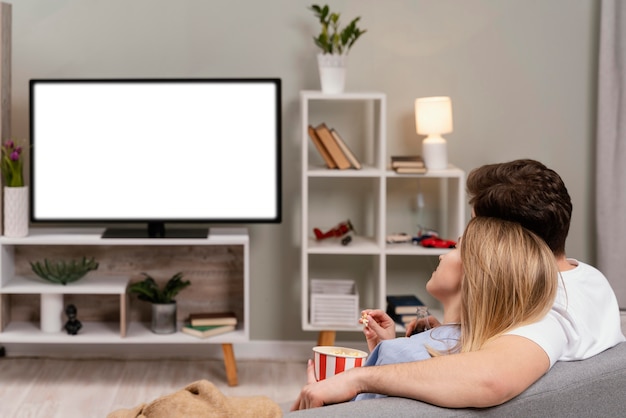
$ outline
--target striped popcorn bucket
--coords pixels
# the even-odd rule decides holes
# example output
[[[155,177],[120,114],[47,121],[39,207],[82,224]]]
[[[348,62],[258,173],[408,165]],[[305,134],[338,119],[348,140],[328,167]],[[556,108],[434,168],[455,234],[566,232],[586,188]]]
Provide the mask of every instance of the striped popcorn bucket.
[[[349,369],[356,367],[360,367],[364,364],[368,354],[360,350],[349,348],[333,346],[317,346],[313,348],[314,354],[315,375],[317,380],[323,380]]]

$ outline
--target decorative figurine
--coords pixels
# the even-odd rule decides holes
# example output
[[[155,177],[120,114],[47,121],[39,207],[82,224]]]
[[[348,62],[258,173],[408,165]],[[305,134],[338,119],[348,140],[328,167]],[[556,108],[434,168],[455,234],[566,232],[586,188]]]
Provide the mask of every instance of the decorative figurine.
[[[68,318],[68,320],[64,327],[69,335],[76,335],[82,326],[81,322],[76,318],[77,310],[75,305],[71,304],[66,307],[65,312]]]
[[[347,220],[338,224],[338,225],[331,229],[323,233],[319,228],[314,228],[313,231],[317,240],[321,240],[334,237],[338,238],[343,236],[349,232],[354,230],[354,229],[350,221],[351,220]]]

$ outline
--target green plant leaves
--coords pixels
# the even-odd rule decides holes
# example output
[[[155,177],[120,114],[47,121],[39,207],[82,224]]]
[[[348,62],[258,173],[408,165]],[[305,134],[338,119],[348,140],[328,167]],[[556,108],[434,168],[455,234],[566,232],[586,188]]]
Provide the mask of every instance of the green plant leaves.
[[[361,17],[354,18],[344,29],[340,30],[340,13],[330,13],[328,4],[322,7],[314,4],[309,9],[313,11],[315,15],[319,20],[321,27],[321,32],[317,37],[313,37],[315,45],[322,49],[323,53],[334,54],[347,54],[349,50],[360,36],[366,32],[366,30],[361,30],[356,26]]]
[[[151,276],[144,272],[142,274],[147,278],[142,281],[131,284],[128,288],[128,292],[138,294],[138,299],[154,303],[170,303],[174,302],[174,298],[181,290],[190,285],[190,281],[182,281],[183,273],[179,272],[172,276],[162,289],[160,289],[157,283]]]

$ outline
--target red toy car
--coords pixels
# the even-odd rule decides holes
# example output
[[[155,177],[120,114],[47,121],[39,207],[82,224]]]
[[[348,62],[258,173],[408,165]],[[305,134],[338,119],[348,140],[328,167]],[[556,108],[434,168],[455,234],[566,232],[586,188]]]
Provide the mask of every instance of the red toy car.
[[[456,241],[448,240],[437,237],[430,237],[421,240],[421,244],[423,247],[436,248],[456,248]]]

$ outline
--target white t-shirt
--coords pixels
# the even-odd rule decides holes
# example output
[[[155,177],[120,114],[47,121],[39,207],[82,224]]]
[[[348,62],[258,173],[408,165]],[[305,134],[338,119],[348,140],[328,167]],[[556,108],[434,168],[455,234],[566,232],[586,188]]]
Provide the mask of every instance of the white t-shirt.
[[[599,271],[593,267],[573,259],[567,261],[576,267],[570,270],[562,272],[554,305],[548,314],[539,322],[521,327],[507,333],[525,337],[537,343],[549,355],[551,367],[557,361],[567,361],[587,359],[621,342],[626,340],[621,330],[621,322],[619,309],[616,297],[606,277]]]

